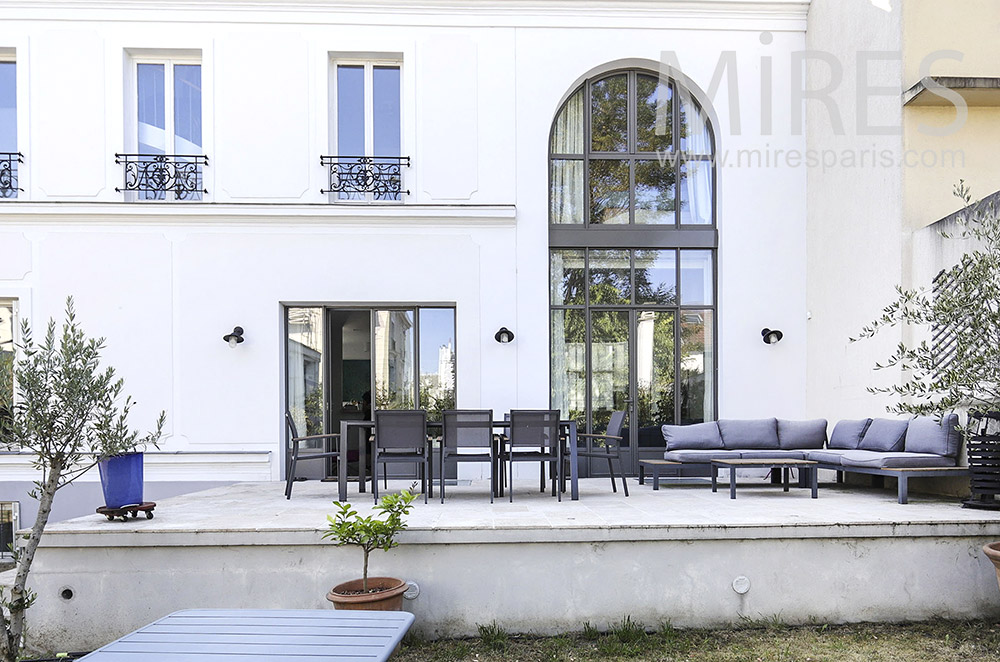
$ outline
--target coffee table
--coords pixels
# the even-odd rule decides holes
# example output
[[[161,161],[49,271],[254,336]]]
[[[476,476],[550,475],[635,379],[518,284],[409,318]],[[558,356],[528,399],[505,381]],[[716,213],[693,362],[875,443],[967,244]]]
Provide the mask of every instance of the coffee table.
[[[653,480],[653,490],[658,492],[660,474],[661,470],[668,469],[675,469],[681,465],[680,462],[656,459],[639,460],[639,468],[638,481],[640,485],[645,484],[645,473],[648,468],[651,471]]]
[[[789,469],[796,468],[807,470],[810,476],[811,495],[814,499],[818,497],[818,489],[816,461],[789,459],[719,459],[711,461],[712,469],[712,492],[717,492],[717,470],[721,468],[728,468],[730,472],[729,482],[731,499],[736,499],[736,470],[750,468],[767,468],[772,470],[783,469],[783,491],[789,492]]]

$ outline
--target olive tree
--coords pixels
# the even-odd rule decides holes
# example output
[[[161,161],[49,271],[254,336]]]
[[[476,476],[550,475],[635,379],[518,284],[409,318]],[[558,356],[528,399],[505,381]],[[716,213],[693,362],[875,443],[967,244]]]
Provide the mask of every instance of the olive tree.
[[[897,401],[889,411],[922,415],[940,414],[961,407],[976,412],[996,411],[1000,406],[1000,217],[993,201],[973,203],[968,187],[961,181],[954,191],[965,203],[965,210],[957,219],[957,230],[954,234],[942,233],[945,238],[968,240],[973,247],[962,255],[959,261],[938,276],[938,281],[946,283],[948,287],[903,289],[897,285],[897,298],[883,309],[881,316],[863,329],[859,338],[874,337],[881,329],[898,325],[918,327],[924,331],[924,339],[910,344],[900,343],[886,361],[876,364],[876,369],[900,368],[904,379],[898,384],[868,389],[874,393],[886,393],[896,396]],[[939,342],[928,341],[926,331],[933,331]]]
[[[158,441],[166,416],[161,412],[154,432],[144,436],[130,429],[128,419],[134,401],[123,393],[123,380],[116,378],[115,369],[100,365],[104,339],[87,338],[76,319],[72,298],[68,298],[60,335],[54,320],[49,321],[44,338],[37,345],[27,321],[23,322],[17,355],[0,376],[0,450],[28,452],[33,455],[32,463],[40,475],[30,495],[39,501],[37,516],[30,531],[13,550],[16,564],[14,585],[0,591],[0,624],[3,634],[0,644],[0,661],[16,662],[24,642],[25,613],[36,597],[26,586],[30,568],[49,517],[56,492],[88,471],[102,459],[139,450]]]

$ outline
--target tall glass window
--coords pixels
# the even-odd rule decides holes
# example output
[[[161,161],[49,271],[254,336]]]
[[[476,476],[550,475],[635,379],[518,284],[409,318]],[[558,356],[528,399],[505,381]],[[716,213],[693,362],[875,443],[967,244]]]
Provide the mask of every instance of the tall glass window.
[[[566,100],[554,122],[550,142],[550,223],[558,225],[601,225],[714,226],[714,139],[706,112],[678,82],[642,71],[614,72],[585,83]]]
[[[0,558],[11,557],[14,540],[14,533],[19,529],[19,502],[0,502]]]
[[[419,326],[419,336],[420,408],[427,410],[429,420],[442,420],[442,411],[456,408],[455,318],[455,310],[451,308],[419,308],[418,312]]]
[[[399,62],[385,61],[352,61],[337,60],[334,64],[333,86],[335,102],[331,149],[344,169],[345,176],[356,176],[356,171],[369,171],[373,180],[399,176],[398,160],[401,155],[401,70]],[[355,191],[337,191],[337,200],[371,201],[402,200],[397,186],[389,186],[387,191],[377,186],[367,192]]]
[[[18,185],[18,165],[20,161],[18,152],[17,133],[16,62],[0,60],[0,198],[16,198],[19,190]]]
[[[0,61],[0,152],[17,153],[17,115],[16,110],[17,106],[16,89],[16,63],[12,61]]]
[[[696,423],[716,418],[716,268],[718,248],[715,203],[715,139],[707,111],[681,79],[633,69],[606,72],[587,80],[569,95],[553,121],[549,144],[549,200],[551,343],[551,404],[591,432],[603,432],[613,410],[625,410],[629,417],[622,444],[634,472],[645,448],[647,458],[663,452],[659,425]]]
[[[13,392],[14,344],[15,321],[14,316],[14,302],[9,300],[0,300],[0,430],[3,426],[2,418],[10,415],[10,409],[13,403]]]
[[[137,152],[144,155],[174,155],[179,163],[187,156],[203,155],[202,127],[202,98],[201,65],[197,63],[167,60],[163,61],[136,61],[136,84]],[[142,191],[139,196],[143,199],[164,199],[170,194],[165,191]],[[185,195],[185,199],[200,200],[203,196],[198,190]]]
[[[288,409],[301,435],[323,434],[325,421],[324,372],[324,329],[322,308],[291,308],[287,309],[286,397]],[[313,446],[320,447],[318,442]]]

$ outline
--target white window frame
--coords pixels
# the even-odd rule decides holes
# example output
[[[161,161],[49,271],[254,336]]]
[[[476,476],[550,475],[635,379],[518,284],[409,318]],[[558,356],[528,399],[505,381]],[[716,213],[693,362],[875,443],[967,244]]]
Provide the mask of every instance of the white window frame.
[[[11,323],[11,339],[13,346],[15,361],[16,363],[19,353],[18,346],[22,340],[20,334],[20,314],[19,299],[11,296],[0,296],[0,305],[10,305],[12,312],[10,323]],[[15,401],[17,398],[16,387],[15,389]]]
[[[330,102],[329,141],[332,156],[392,156],[374,154],[374,113],[373,72],[375,67],[395,67],[399,69],[400,88],[399,93],[399,157],[403,156],[405,141],[404,131],[403,60],[398,57],[356,57],[335,55],[330,58]],[[339,66],[364,66],[364,119],[365,123],[364,154],[358,155],[341,154],[338,143],[339,129],[339,114],[338,101],[339,95],[337,70]],[[398,200],[375,200],[372,193],[366,193],[364,199],[342,199],[335,193],[329,193],[332,200],[338,203],[401,204],[407,196],[405,170],[401,168],[401,191]]]
[[[15,66],[15,114],[17,129],[16,128],[15,139],[16,143],[13,151],[20,154],[21,142],[22,123],[20,115],[20,104],[18,91],[20,75],[20,68],[17,64],[16,50],[12,48],[0,48],[0,63],[13,63]],[[18,185],[21,190],[25,188],[21,185],[23,181],[24,168],[18,167]],[[21,195],[23,191],[19,190],[9,200],[23,199]],[[18,162],[17,166],[24,165]]]
[[[128,88],[126,92],[128,100],[129,134],[127,144],[132,152],[138,153],[139,146],[138,131],[138,65],[143,64],[160,64],[164,66],[164,96],[165,130],[167,141],[165,154],[178,154],[177,149],[174,143],[175,136],[174,127],[175,123],[174,112],[174,65],[202,65],[202,57],[192,55],[172,55],[159,57],[151,56],[132,56],[130,63],[130,75]],[[204,127],[204,87],[202,93],[201,118]],[[202,144],[201,155],[205,151]],[[204,129],[201,142],[204,142]]]
[[[164,152],[168,155],[180,154],[175,143],[174,92],[174,64],[201,66],[202,84],[201,121],[202,125],[202,145],[197,155],[205,155],[205,144],[206,140],[204,70],[203,58],[199,51],[158,51],[154,53],[138,52],[131,52],[128,61],[127,77],[123,91],[125,98],[125,153],[139,153],[138,82],[138,65],[143,64],[160,64],[164,66],[164,94],[165,132],[166,144]],[[141,198],[135,191],[126,192],[126,200],[147,203],[178,202],[174,191],[166,191],[162,200]],[[202,192],[200,202],[208,201],[210,195]],[[206,182],[207,177],[203,166],[202,175],[202,183]]]
[[[12,340],[15,346],[15,348],[20,341],[19,332],[19,299],[9,296],[0,296],[0,305],[10,305],[12,309],[12,317],[11,321],[12,329]]]
[[[20,505],[19,501],[6,501],[4,502],[0,502],[0,505],[10,506],[12,525],[12,535],[14,539],[11,541],[16,545],[16,534],[20,526]],[[11,551],[0,546],[0,558],[5,558],[10,559],[12,555]]]

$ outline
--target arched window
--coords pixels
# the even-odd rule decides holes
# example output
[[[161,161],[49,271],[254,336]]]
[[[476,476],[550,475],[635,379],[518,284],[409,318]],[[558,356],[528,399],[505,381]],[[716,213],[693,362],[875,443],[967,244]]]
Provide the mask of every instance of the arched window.
[[[639,458],[663,456],[659,425],[702,422],[716,418],[716,266],[717,260],[715,142],[711,119],[688,81],[635,68],[614,70],[587,78],[565,99],[552,125],[549,147],[549,211],[552,405],[593,433],[603,431],[613,410],[629,411],[629,428],[622,443],[633,471]]]

